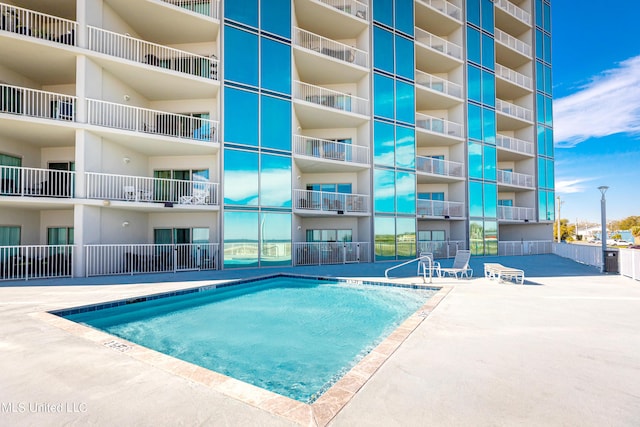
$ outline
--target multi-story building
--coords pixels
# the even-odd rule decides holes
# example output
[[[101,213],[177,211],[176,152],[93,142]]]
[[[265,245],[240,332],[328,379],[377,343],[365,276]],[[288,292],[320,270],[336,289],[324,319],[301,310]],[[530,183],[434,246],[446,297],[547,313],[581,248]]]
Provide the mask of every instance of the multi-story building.
[[[437,257],[453,255],[458,248],[470,248],[475,255],[497,255],[500,243],[551,240],[554,217],[554,185],[551,98],[550,0],[311,0],[235,1],[195,0],[4,0],[0,5],[0,94],[0,278],[90,275],[160,271],[375,261],[414,257],[418,251],[434,252]]]

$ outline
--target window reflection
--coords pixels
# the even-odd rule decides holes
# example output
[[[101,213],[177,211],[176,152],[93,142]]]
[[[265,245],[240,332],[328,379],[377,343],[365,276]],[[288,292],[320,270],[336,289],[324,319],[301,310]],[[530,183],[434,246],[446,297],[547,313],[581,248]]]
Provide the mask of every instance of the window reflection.
[[[400,126],[396,126],[396,166],[402,168],[406,168],[415,169],[415,133],[413,129]]]
[[[468,26],[467,29],[467,52],[468,60],[473,62],[477,64],[481,64],[481,39],[480,32],[476,29],[472,27]]]
[[[468,147],[468,153],[469,161],[468,165],[469,169],[469,177],[474,178],[482,179],[483,175],[483,163],[482,158],[483,154],[482,149],[482,145],[478,143],[473,142],[469,142]]]
[[[390,0],[373,0],[373,16],[374,20],[380,22],[389,26],[393,26],[393,2]]]
[[[260,143],[262,147],[291,151],[291,140],[292,126],[291,103],[287,100],[277,98],[263,95],[261,98],[261,127],[261,141]]]
[[[254,267],[258,266],[258,212],[240,212],[226,211],[224,214],[224,241],[223,246],[224,268],[231,268]]]
[[[378,74],[374,74],[374,115],[390,119],[394,119],[394,79]]]
[[[497,218],[497,185],[492,183],[484,183],[484,217]]]
[[[393,171],[376,169],[374,171],[374,208],[376,212],[382,212],[393,213],[395,210],[395,174]]]
[[[392,33],[374,25],[373,39],[374,45],[374,68],[386,71],[390,73],[394,73],[394,38]]]
[[[224,12],[225,10],[225,18],[246,24],[250,26],[257,27],[258,25],[258,0],[237,0],[230,2],[225,2]]]
[[[291,265],[292,257],[291,232],[291,214],[281,213],[262,213],[260,223],[261,242],[260,261],[261,266]]]
[[[469,215],[472,217],[483,217],[483,186],[481,182],[469,181]]]
[[[258,206],[258,153],[228,149],[224,152],[224,166],[225,170],[224,175],[224,203],[231,205]]]
[[[415,174],[404,172],[396,172],[396,208],[398,213],[415,214],[415,204],[416,206],[415,195],[416,189]]]
[[[481,93],[482,95],[481,86],[481,71],[479,68],[469,65],[468,68],[468,98],[474,101],[481,102]]]
[[[291,158],[289,157],[261,154],[261,161],[260,186],[260,202],[262,206],[291,208]]]
[[[291,37],[291,0],[270,0],[268,4],[260,8],[261,22],[261,29],[278,35],[287,38]],[[232,3],[243,3],[236,0]],[[225,8],[230,7],[225,4]]]
[[[374,218],[375,238],[375,256],[376,260],[390,260],[395,259],[396,254],[395,245],[396,240],[395,235],[395,217],[382,217],[378,216]]]
[[[291,94],[291,73],[287,70],[291,70],[291,49],[289,45],[266,38],[262,37],[261,40],[261,87],[272,91],[289,95]]]
[[[413,85],[397,80],[396,81],[396,120],[399,121],[412,124],[415,122],[415,94]]]
[[[470,221],[470,225],[469,242],[471,253],[473,255],[484,255],[484,236],[483,221]]]
[[[414,31],[414,13],[413,15],[414,7],[413,0],[395,0],[395,28],[409,35],[413,35]]]
[[[484,255],[498,255],[498,229],[496,221],[484,221]]]
[[[491,144],[495,144],[496,140],[496,120],[495,115],[495,111],[484,107],[482,112],[483,120],[483,138],[484,142]]]
[[[397,75],[413,80],[415,67],[414,62],[414,45],[412,41],[403,37],[396,35],[395,38],[396,53],[395,60],[395,71]],[[412,6],[410,10],[414,10]]]
[[[468,134],[470,139],[474,139],[480,141],[482,140],[482,111],[481,107],[473,104],[468,104]]]
[[[497,155],[496,148],[492,146],[483,146],[484,159],[484,180],[496,181],[497,178],[496,173]]]
[[[376,121],[374,123],[374,164],[379,165],[393,167],[395,163],[394,125],[382,122]]]
[[[258,35],[229,26],[225,26],[225,57],[223,62],[225,75],[225,80],[233,81],[253,86],[258,86]],[[235,4],[237,2],[227,2]]]
[[[225,124],[225,141],[254,146],[258,146],[258,96],[256,93],[225,87],[225,112],[224,116]]]
[[[493,38],[485,34],[482,34],[482,65],[487,68],[493,70],[495,65],[495,47]]]

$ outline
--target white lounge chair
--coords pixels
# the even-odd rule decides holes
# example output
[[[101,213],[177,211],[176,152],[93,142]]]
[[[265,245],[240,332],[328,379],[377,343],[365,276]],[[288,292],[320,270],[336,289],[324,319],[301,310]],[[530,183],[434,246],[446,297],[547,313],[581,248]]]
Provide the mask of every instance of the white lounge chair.
[[[524,284],[525,275],[523,270],[504,266],[498,263],[485,263],[484,266],[485,277],[491,279],[497,278],[501,283],[508,281],[513,281],[520,284]]]
[[[470,278],[473,274],[473,270],[470,268],[469,263],[471,252],[468,250],[457,250],[452,267],[447,268],[441,267],[440,269],[440,273],[442,276],[447,275],[454,276],[459,279],[463,277]]]
[[[433,253],[427,252],[420,252],[419,256],[421,260],[418,263],[417,275],[428,275],[432,277],[434,276],[441,277],[440,268],[440,263],[435,261],[434,260]]]

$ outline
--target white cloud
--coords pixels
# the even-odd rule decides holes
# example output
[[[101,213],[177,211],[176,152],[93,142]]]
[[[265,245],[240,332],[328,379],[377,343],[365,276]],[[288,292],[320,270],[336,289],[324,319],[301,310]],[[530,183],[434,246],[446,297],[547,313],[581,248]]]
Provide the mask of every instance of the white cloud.
[[[619,63],[619,67],[605,71],[577,92],[554,101],[554,134],[556,145],[563,147],[572,147],[587,139],[607,136],[618,133],[640,134],[640,55]]]
[[[593,185],[583,185],[586,183],[598,179],[594,177],[592,178],[587,178],[565,179],[557,179],[555,183],[555,192],[558,194],[565,194],[582,193],[589,189],[589,191],[593,190]]]

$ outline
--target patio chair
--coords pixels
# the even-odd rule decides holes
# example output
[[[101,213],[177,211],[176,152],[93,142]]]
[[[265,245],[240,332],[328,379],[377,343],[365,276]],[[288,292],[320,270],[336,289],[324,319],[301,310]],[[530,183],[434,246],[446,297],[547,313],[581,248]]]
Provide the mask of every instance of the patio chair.
[[[195,189],[193,192],[192,200],[192,204],[206,204],[208,200],[208,192],[205,190],[199,190]]]
[[[470,267],[469,264],[471,253],[469,250],[458,250],[454,259],[452,267],[446,268],[440,268],[441,275],[445,275],[454,276],[458,279],[464,277],[469,278],[473,276],[473,271]]]
[[[125,196],[125,200],[129,201],[133,201],[137,200],[138,196],[137,192],[134,186],[123,186],[124,196]]]
[[[420,252],[419,256],[421,261],[418,261],[417,276],[429,274],[430,277],[436,276],[438,277],[442,276],[440,271],[441,267],[439,262],[434,261],[433,253],[427,252]]]

